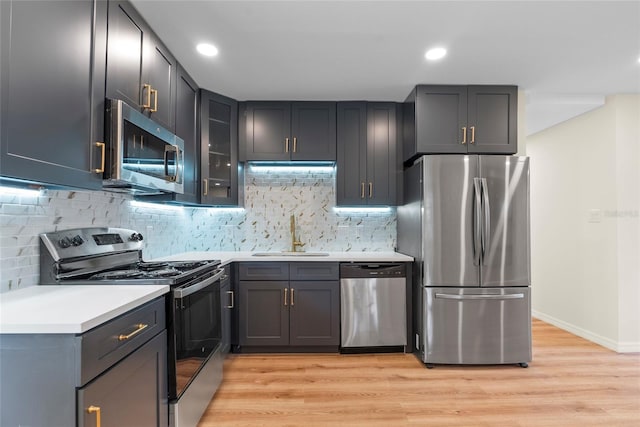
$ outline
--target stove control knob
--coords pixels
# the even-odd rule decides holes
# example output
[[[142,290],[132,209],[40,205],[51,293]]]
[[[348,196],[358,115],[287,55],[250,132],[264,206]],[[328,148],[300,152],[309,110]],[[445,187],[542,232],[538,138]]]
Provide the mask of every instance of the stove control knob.
[[[142,234],[138,233],[133,233],[129,238],[130,241],[135,241],[135,242],[144,240]]]
[[[84,242],[84,241],[80,235],[76,235],[76,236],[72,238],[71,243],[74,246],[79,246],[83,244]]]
[[[71,246],[72,244],[72,242],[70,238],[68,237],[63,237],[58,241],[58,245],[62,248],[65,249]]]

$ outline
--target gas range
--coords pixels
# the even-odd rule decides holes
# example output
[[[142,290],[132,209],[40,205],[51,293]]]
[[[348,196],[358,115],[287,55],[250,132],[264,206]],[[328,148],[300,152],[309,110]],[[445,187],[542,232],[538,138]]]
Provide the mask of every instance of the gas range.
[[[142,242],[144,238],[141,234],[133,230],[101,227],[75,229],[46,233],[40,235],[40,284],[88,285],[93,284],[144,285],[164,285],[175,286],[185,284],[195,279],[200,280],[205,279],[217,272],[221,260],[146,262],[142,260]]]

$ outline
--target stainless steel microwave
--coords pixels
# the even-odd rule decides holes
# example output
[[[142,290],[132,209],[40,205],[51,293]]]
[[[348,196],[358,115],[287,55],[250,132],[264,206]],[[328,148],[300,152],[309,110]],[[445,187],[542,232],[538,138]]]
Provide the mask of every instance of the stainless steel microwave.
[[[106,190],[130,192],[137,194],[184,193],[184,141],[180,138],[121,100],[115,99],[106,99],[106,120],[105,124],[107,147],[102,187]]]

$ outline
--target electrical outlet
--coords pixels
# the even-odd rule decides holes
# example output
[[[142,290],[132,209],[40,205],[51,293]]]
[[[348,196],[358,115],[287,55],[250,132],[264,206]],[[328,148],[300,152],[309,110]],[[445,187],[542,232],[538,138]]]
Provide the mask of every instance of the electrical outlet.
[[[602,210],[600,209],[591,209],[589,210],[588,221],[590,223],[599,223],[602,221],[603,215]]]

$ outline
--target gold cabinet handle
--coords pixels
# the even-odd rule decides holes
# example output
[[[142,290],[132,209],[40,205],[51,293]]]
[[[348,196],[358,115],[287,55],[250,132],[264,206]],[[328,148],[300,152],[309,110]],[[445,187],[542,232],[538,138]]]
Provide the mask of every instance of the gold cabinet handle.
[[[473,144],[475,143],[475,126],[472,126],[470,127],[471,131],[471,139],[470,143]]]
[[[288,292],[288,288],[284,288],[284,306],[287,306],[288,304],[287,298]]]
[[[208,195],[208,179],[203,179],[203,195]]]
[[[124,341],[128,340],[142,331],[148,327],[148,324],[137,324],[136,327],[137,329],[130,333],[126,335],[122,334],[118,336],[118,340],[120,341]]]
[[[150,112],[157,112],[158,110],[158,91],[155,89],[151,89],[150,92],[153,93],[154,97],[154,107],[150,109]]]
[[[285,153],[288,153],[289,151],[289,138],[287,138],[289,137],[285,138]]]
[[[150,84],[143,84],[143,90],[146,90],[146,103],[145,103],[140,107],[147,109],[149,109],[151,106],[151,94],[152,88]]]
[[[230,309],[234,308],[235,304],[234,303],[234,291],[226,291],[226,292],[230,297],[230,304],[226,306],[225,307],[225,308]]]
[[[467,142],[467,127],[465,126],[466,127],[462,127],[463,135],[462,144],[466,144]]]
[[[291,288],[291,306],[294,306],[294,288]]]
[[[293,137],[293,153],[296,153],[297,151],[297,137]]]
[[[96,406],[90,405],[87,409],[87,413],[91,414],[95,413],[96,415],[96,427],[101,427],[101,408]]]
[[[373,196],[373,183],[371,182],[369,182],[369,198],[372,198]]]
[[[361,199],[364,199],[365,197],[365,183],[363,182],[361,182]]]
[[[93,172],[96,173],[103,173],[105,169],[105,159],[106,151],[105,153],[106,148],[106,144],[102,142],[95,142],[95,147],[100,147],[101,151],[101,164],[100,168],[94,169]]]

